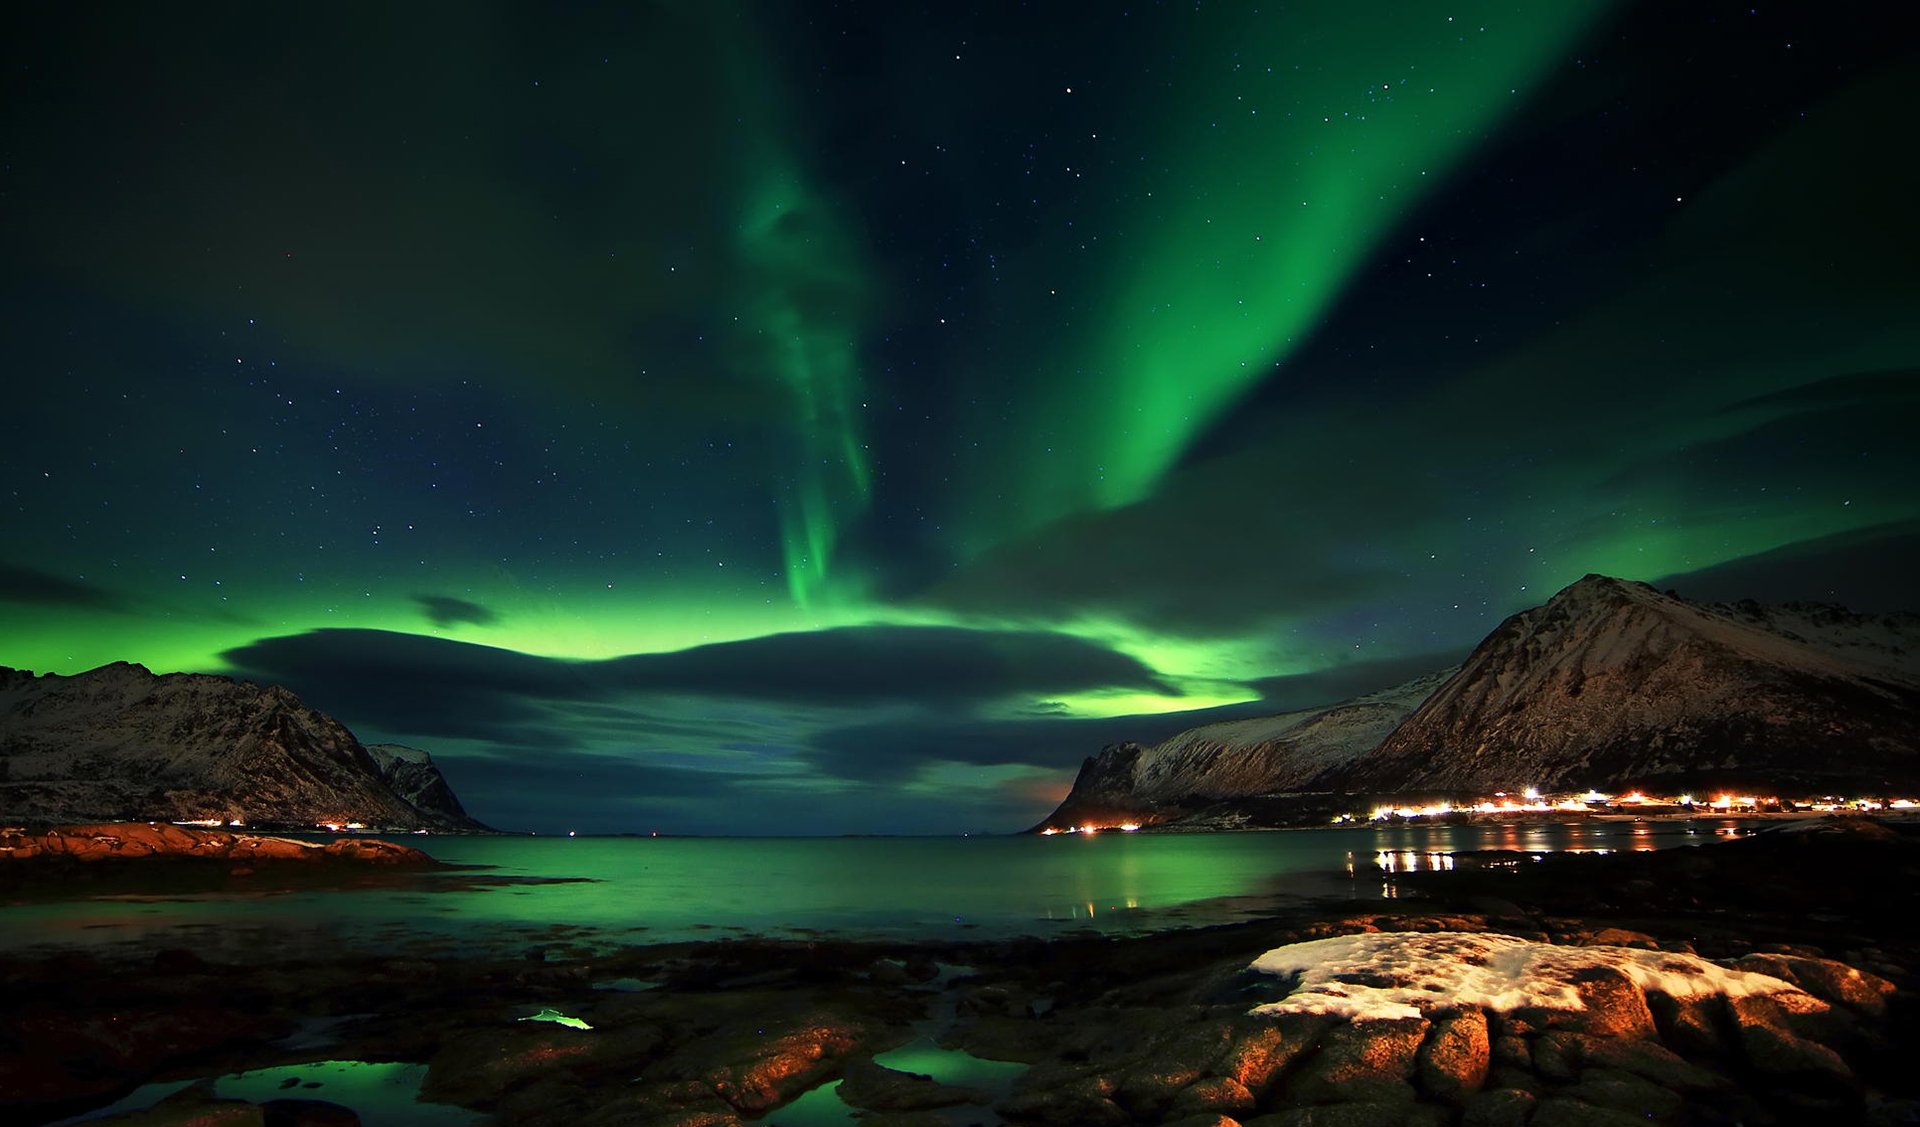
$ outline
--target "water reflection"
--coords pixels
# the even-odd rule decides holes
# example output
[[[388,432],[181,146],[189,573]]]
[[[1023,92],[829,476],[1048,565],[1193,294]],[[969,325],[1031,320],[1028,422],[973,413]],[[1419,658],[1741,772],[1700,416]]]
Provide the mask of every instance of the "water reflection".
[[[1564,823],[1375,824],[1261,833],[1186,834],[1104,833],[1069,844],[1062,837],[839,839],[632,839],[420,838],[441,859],[512,876],[585,880],[450,891],[300,891],[252,900],[212,894],[136,902],[62,901],[0,906],[0,951],[40,945],[95,946],[124,941],[191,945],[221,959],[368,945],[391,951],[453,943],[465,949],[562,945],[569,949],[708,938],[724,930],[754,934],[924,938],[1049,935],[1080,926],[1121,933],[1236,920],[1285,898],[1332,895],[1367,901],[1394,895],[1377,882],[1393,874],[1445,867],[1467,853],[1643,850],[1706,842],[1746,833],[1748,823],[1727,817],[1686,821],[1583,820]]]

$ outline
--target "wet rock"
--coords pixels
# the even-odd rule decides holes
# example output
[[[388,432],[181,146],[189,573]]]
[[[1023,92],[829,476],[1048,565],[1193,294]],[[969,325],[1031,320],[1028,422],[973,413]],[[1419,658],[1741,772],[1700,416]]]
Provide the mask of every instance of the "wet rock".
[[[1211,1066],[1216,1074],[1231,1077],[1260,1099],[1276,1085],[1287,1070],[1318,1044],[1327,1030],[1336,1024],[1335,1019],[1323,1015],[1301,1014],[1284,1014],[1274,1018],[1242,1018],[1231,1027],[1229,1045]]]
[[[583,1065],[591,1060],[596,1047],[589,1032],[555,1027],[537,1028],[523,1027],[477,1031],[451,1038],[430,1060],[420,1095],[428,1101],[471,1107],[489,1107],[512,1089],[552,1071]]]
[[[843,1101],[857,1108],[878,1111],[915,1111],[982,1102],[981,1094],[972,1090],[942,1084],[927,1076],[890,1069],[868,1060],[848,1065],[837,1093]]]
[[[361,1127],[361,1117],[351,1108],[327,1101],[304,1099],[273,1099],[261,1105],[264,1127]]]
[[[1304,1062],[1286,1084],[1289,1102],[1304,1103],[1413,1102],[1416,1093],[1409,1082],[1414,1073],[1417,1055],[1429,1025],[1424,1019],[1362,1020],[1332,1027],[1324,1035],[1318,1052]]]
[[[1658,950],[1662,946],[1653,937],[1641,932],[1614,927],[1604,927],[1579,935],[1574,941],[1583,946],[1617,946],[1651,950]]]
[[[1855,1081],[1853,1072],[1837,1053],[1823,1045],[1797,1036],[1777,1026],[1765,1024],[1742,1024],[1739,1031],[1741,1046],[1748,1060],[1757,1071],[1799,1085],[1851,1089]]]
[[[1138,1115],[1158,1117],[1181,1091],[1207,1074],[1212,1066],[1234,1042],[1233,1025],[1226,1021],[1208,1021],[1179,1026],[1154,1038],[1139,1062],[1120,1075],[1115,1094],[1116,1101]],[[1228,1111],[1235,1109],[1198,1106],[1191,1111],[1219,1110]]]
[[[1660,1037],[1664,1042],[1683,1053],[1695,1056],[1721,1056],[1729,1050],[1722,1030],[1727,1014],[1724,998],[1714,995],[1690,998],[1676,998],[1663,992],[1654,991],[1647,994],[1646,999]]]
[[[1086,1077],[1052,1086],[1024,1085],[994,1109],[1009,1120],[1051,1127],[1115,1127],[1132,1122],[1132,1117],[1111,1099],[1115,1085],[1101,1077]]]
[[[1245,1127],[1447,1127],[1451,1120],[1449,1113],[1435,1107],[1396,1102],[1355,1102],[1288,1109],[1246,1121]]]
[[[1578,1058],[1578,1034],[1564,1031],[1553,1031],[1539,1035],[1531,1043],[1533,1070],[1540,1076],[1553,1081],[1570,1082],[1576,1077]]]
[[[675,1051],[676,1066],[706,1080],[722,1098],[744,1114],[758,1113],[794,1098],[821,1081],[860,1043],[861,1031],[844,1023],[824,1020],[762,1037],[738,1035],[709,1040]]]
[[[1725,1077],[1692,1063],[1654,1041],[1588,1038],[1577,1043],[1582,1064],[1630,1073],[1663,1088],[1679,1092],[1712,1090],[1725,1087],[1729,1082]]]
[[[1636,1114],[1644,1118],[1665,1119],[1677,1115],[1683,1107],[1682,1097],[1665,1088],[1627,1072],[1602,1068],[1590,1068],[1583,1073],[1578,1083],[1556,1094],[1600,1107]]]
[[[1524,1127],[1538,1100],[1531,1092],[1508,1088],[1476,1093],[1466,1101],[1460,1127]]]
[[[109,1127],[266,1127],[262,1108],[249,1102],[214,1098],[207,1087],[195,1085],[175,1093],[148,1109],[88,1121],[90,1126]]]
[[[877,984],[891,986],[904,986],[913,981],[905,965],[896,960],[883,959],[875,962],[868,972],[869,979]]]
[[[1541,1100],[1529,1122],[1530,1127],[1646,1127],[1647,1117],[1633,1113],[1595,1106],[1575,1099],[1549,1098]]]
[[[1490,1059],[1492,1064],[1530,1070],[1532,1066],[1531,1050],[1525,1038],[1514,1035],[1502,1035],[1492,1039],[1490,1045]]]
[[[1443,1102],[1460,1104],[1484,1083],[1491,1064],[1488,1026],[1485,1013],[1476,1007],[1435,1019],[1432,1032],[1420,1049],[1416,1059],[1416,1074],[1420,1088]]]
[[[583,1118],[574,1121],[575,1127],[740,1127],[741,1121],[736,1111],[709,1091],[702,1092],[692,1085],[654,1085],[635,1091],[629,1091],[595,1108]]]
[[[1237,1081],[1224,1077],[1210,1077],[1200,1080],[1180,1091],[1173,1099],[1172,1112],[1177,1115],[1209,1113],[1229,1115],[1237,1115],[1252,1111],[1256,1102],[1251,1092]]]
[[[949,1121],[939,1113],[927,1111],[908,1111],[904,1112],[869,1112],[860,1116],[857,1120],[859,1127],[949,1127]]]
[[[1604,966],[1582,970],[1574,981],[1575,988],[1584,1006],[1575,1025],[1583,1031],[1602,1036],[1641,1037],[1654,1035],[1656,1027],[1643,990],[1621,971]]]
[[[1773,976],[1797,986],[1825,1002],[1844,1006],[1875,1018],[1885,1014],[1888,999],[1896,992],[1895,985],[1884,978],[1829,959],[1778,953],[1754,953],[1729,963],[1735,969]]]
[[[1505,1066],[1495,1066],[1490,1071],[1484,1087],[1487,1090],[1514,1090],[1537,1096],[1548,1087],[1546,1082],[1529,1070]]]

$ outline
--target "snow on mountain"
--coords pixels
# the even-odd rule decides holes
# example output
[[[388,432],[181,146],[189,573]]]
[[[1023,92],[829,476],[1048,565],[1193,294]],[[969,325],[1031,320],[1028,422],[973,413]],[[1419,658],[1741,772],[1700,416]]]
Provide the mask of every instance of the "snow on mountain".
[[[1920,615],[1860,615],[1822,604],[1700,606],[1640,583],[1590,575],[1496,627],[1461,667],[1333,707],[1197,727],[1151,748],[1122,743],[1085,761],[1068,797],[1037,829],[1126,823],[1216,828],[1299,820],[1308,793],[1482,795],[1534,786],[1550,789],[1753,786],[1802,794],[1920,790]]]
[[[1508,618],[1480,644],[1455,676],[1442,686],[1373,753],[1336,774],[1336,783],[1355,791],[1435,791],[1475,793],[1535,786],[1543,788],[1730,785],[1808,792],[1907,789],[1920,783],[1920,667],[1908,639],[1920,638],[1913,616],[1856,616],[1833,607],[1698,606],[1639,583],[1589,575],[1540,606]]]
[[[1315,781],[1378,746],[1452,671],[1444,671],[1326,708],[1211,724],[1182,732],[1149,749],[1130,743],[1112,746],[1084,762],[1070,795],[1042,826],[1109,825],[1125,821],[1188,823],[1193,828],[1246,823],[1244,811],[1210,810],[1210,806],[1250,798],[1293,794],[1315,789]]]
[[[154,675],[139,665],[116,663],[74,676],[44,675],[0,667],[0,820],[41,823],[114,820],[237,820],[249,825],[361,824],[387,829],[479,829],[458,807],[416,806],[384,781],[381,763],[339,722],[305,705],[291,691],[206,675]],[[422,776],[407,779],[411,794],[432,789]],[[438,774],[430,763],[411,766]]]

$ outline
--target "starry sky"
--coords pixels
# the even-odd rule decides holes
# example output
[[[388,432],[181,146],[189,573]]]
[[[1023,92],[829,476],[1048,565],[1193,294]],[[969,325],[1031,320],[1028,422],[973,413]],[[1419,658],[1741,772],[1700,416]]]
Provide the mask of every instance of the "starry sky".
[[[288,685],[368,740],[428,747],[474,813],[500,827],[591,832],[1007,832],[1037,821],[1102,744],[1336,700],[1450,665],[1503,618],[1591,571],[1645,580],[1704,599],[1834,600],[1862,610],[1920,609],[1920,159],[1910,141],[1920,59],[1889,5],[1537,2],[994,4],[664,2],[550,6],[455,3],[7,5],[0,13],[0,664],[70,675],[116,659]]]

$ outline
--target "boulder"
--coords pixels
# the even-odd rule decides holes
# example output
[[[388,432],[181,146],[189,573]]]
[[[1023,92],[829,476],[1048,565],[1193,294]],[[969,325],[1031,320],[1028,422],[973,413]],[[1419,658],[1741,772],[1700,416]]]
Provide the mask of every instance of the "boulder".
[[[275,1099],[264,1102],[261,1106],[265,1127],[361,1127],[361,1117],[351,1108],[329,1101],[306,1099]]]
[[[1609,967],[1593,967],[1580,971],[1573,985],[1584,1006],[1573,1026],[1589,1033],[1602,1036],[1645,1037],[1655,1034],[1655,1023],[1642,989],[1623,972]]]
[[[1468,1008],[1435,1019],[1431,1034],[1420,1048],[1416,1060],[1416,1076],[1422,1090],[1445,1102],[1461,1104],[1484,1083],[1491,1064],[1488,1024],[1484,1012],[1477,1008]]]
[[[1648,1116],[1593,1105],[1576,1099],[1562,1098],[1549,1098],[1541,1100],[1529,1122],[1529,1127],[1646,1127]]]
[[[1753,953],[1728,964],[1735,969],[1773,976],[1797,986],[1825,1002],[1843,1006],[1869,1016],[1878,1017],[1885,1014],[1888,999],[1895,993],[1896,986],[1886,979],[1834,960],[1790,954]]]
[[[1538,1101],[1532,1093],[1511,1088],[1477,1092],[1466,1101],[1461,1120],[1461,1127],[1524,1127]]]
[[[1409,1082],[1414,1074],[1418,1053],[1430,1025],[1425,1019],[1360,1020],[1328,1029],[1317,1053],[1306,1060],[1286,1083],[1289,1103],[1413,1102],[1416,1093]]]
[[[876,1111],[918,1111],[984,1101],[981,1093],[940,1083],[924,1075],[895,1070],[869,1061],[860,1061],[847,1066],[838,1092],[841,1099],[852,1107]]]
[[[1248,1089],[1235,1080],[1225,1077],[1209,1077],[1198,1081],[1179,1092],[1172,1101],[1172,1113],[1177,1115],[1212,1114],[1236,1115],[1251,1112],[1255,1107],[1255,1098]]]

